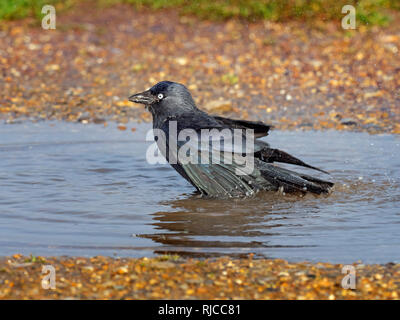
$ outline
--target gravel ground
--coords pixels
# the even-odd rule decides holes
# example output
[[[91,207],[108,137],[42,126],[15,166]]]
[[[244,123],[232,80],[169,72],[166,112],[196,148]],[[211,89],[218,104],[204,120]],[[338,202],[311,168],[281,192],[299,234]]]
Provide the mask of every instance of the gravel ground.
[[[292,263],[282,260],[256,260],[251,257],[244,259],[231,259],[227,257],[205,260],[185,259],[175,256],[162,256],[155,258],[123,258],[119,259],[106,257],[80,258],[76,257],[72,258],[60,257],[56,258],[26,257],[17,254],[0,260],[0,299],[332,299],[399,299],[400,277],[400,264],[372,265],[354,264],[356,279],[356,289],[343,289],[341,283],[345,274],[341,273],[343,265],[324,263]],[[42,271],[43,265],[52,265],[55,269],[56,289],[42,289],[42,280],[46,275]]]
[[[130,120],[149,121],[151,116],[141,107],[126,100],[129,94],[142,90],[162,80],[170,80],[187,84],[200,108],[213,113],[248,119],[258,119],[271,123],[280,129],[329,129],[400,133],[400,18],[385,28],[359,26],[355,31],[342,30],[339,22],[316,21],[312,26],[295,22],[282,24],[267,22],[248,23],[237,19],[224,22],[201,21],[191,17],[181,17],[172,10],[154,12],[142,10],[138,12],[128,6],[118,5],[104,10],[95,10],[86,3],[78,9],[60,13],[57,17],[57,30],[43,30],[29,19],[11,22],[3,22],[0,29],[0,119],[11,122],[27,119],[57,119],[94,122],[118,121],[122,124]]]

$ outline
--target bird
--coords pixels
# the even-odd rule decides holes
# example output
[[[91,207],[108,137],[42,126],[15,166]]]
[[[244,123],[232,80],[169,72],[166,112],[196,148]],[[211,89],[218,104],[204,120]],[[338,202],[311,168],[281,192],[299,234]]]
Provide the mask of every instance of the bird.
[[[191,184],[195,187],[202,196],[212,198],[226,198],[249,197],[254,195],[261,191],[271,191],[285,193],[298,193],[303,195],[307,193],[319,194],[329,194],[333,188],[334,183],[278,166],[276,163],[285,163],[304,167],[326,173],[326,171],[310,165],[295,157],[285,152],[275,148],[271,148],[268,143],[259,139],[268,135],[272,127],[260,121],[250,121],[211,115],[198,108],[188,88],[182,84],[170,81],[161,81],[147,90],[129,96],[129,101],[143,105],[150,111],[153,121],[153,129],[165,134],[165,138],[154,137],[162,154],[176,171]],[[200,140],[201,130],[224,130],[228,132],[239,131],[242,144],[253,142],[253,147],[249,150],[242,147],[235,150],[237,143],[225,143],[223,135],[217,136],[218,147],[211,146],[211,151],[207,161],[199,162],[181,161],[176,151],[171,153],[172,147],[182,148],[185,142],[171,136],[171,123],[174,123],[178,133],[185,129],[195,133]],[[197,142],[191,144],[190,152],[197,153],[198,159],[204,150],[204,145],[210,145],[210,141]],[[240,156],[249,156],[253,161],[252,171],[243,170],[243,162],[239,163]],[[247,130],[252,133],[253,141],[243,133]],[[220,156],[220,162],[211,161],[215,155]],[[229,154],[231,161],[227,161]]]

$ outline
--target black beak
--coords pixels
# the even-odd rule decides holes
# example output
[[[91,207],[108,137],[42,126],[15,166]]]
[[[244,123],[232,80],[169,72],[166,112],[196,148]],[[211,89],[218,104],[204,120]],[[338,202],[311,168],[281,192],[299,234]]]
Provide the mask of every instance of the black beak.
[[[132,102],[146,105],[150,105],[156,102],[157,100],[157,98],[148,90],[143,92],[131,95],[128,99]]]

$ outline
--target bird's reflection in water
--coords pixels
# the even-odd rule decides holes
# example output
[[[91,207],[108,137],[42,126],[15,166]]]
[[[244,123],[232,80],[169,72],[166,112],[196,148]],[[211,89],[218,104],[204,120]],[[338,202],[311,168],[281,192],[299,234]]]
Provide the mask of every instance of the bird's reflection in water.
[[[288,228],[292,227],[301,228],[298,219],[291,219],[292,207],[296,205],[296,201],[303,200],[296,196],[278,196],[274,193],[266,192],[249,199],[214,200],[201,198],[196,195],[191,195],[183,199],[163,203],[169,210],[154,213],[153,216],[155,229],[160,231],[153,234],[143,234],[139,236],[147,238],[164,245],[154,253],[171,254],[177,254],[181,256],[200,257],[210,257],[227,255],[237,257],[242,257],[254,252],[255,256],[265,258],[269,257],[267,248],[286,247],[270,243],[269,238],[280,236],[280,227]],[[291,248],[296,247],[291,244]]]

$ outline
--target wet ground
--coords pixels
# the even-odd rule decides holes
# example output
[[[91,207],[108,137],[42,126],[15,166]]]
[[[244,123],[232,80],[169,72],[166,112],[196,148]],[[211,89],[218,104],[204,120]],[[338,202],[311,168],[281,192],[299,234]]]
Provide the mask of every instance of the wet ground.
[[[0,256],[17,253],[49,256],[54,255],[88,256],[99,255],[141,257],[161,253],[177,253],[182,256],[197,257],[212,257],[222,255],[241,257],[253,252],[257,258],[283,258],[292,261],[323,261],[337,263],[350,263],[361,259],[365,263],[400,262],[399,206],[400,202],[400,165],[399,161],[400,137],[396,135],[329,131],[273,131],[267,140],[272,144],[332,173],[330,179],[336,183],[335,191],[328,197],[307,196],[303,198],[264,192],[249,200],[204,200],[195,195],[191,186],[167,165],[151,165],[146,162],[145,153],[150,143],[145,141],[145,134],[151,126],[128,123],[126,131],[118,130],[116,124],[103,125],[57,122],[26,123],[0,126]]]
[[[0,24],[0,118],[12,123],[22,118],[101,122],[113,120],[123,123],[135,120],[151,120],[142,107],[131,108],[127,98],[132,93],[142,91],[160,81],[169,80],[185,84],[191,91],[198,106],[209,112],[247,119],[259,119],[273,124],[280,129],[330,129],[400,134],[400,27],[399,18],[395,19],[385,28],[357,25],[357,30],[342,30],[339,21],[313,21],[312,25],[295,21],[283,23],[263,22],[252,23],[236,20],[225,22],[202,21],[192,17],[178,15],[174,10],[138,11],[129,6],[116,5],[105,9],[97,9],[89,3],[83,1],[82,6],[66,12],[57,10],[57,30],[45,30],[25,19]]]

